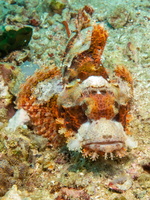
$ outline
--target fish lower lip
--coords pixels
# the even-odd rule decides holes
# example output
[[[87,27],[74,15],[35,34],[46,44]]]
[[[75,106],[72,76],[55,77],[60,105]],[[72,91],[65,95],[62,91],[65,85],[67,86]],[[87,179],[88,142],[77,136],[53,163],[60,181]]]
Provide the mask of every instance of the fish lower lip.
[[[111,144],[109,145],[119,143],[124,143],[121,141],[107,141],[105,142],[96,142],[86,143],[85,146],[89,146],[89,145],[93,144],[97,145],[95,144],[100,145],[107,145]]]
[[[102,151],[100,152],[110,153],[116,150],[117,150],[121,149],[124,145],[125,144],[121,141],[105,141],[103,142],[95,142],[85,143],[87,144],[83,145],[83,148],[98,152]]]

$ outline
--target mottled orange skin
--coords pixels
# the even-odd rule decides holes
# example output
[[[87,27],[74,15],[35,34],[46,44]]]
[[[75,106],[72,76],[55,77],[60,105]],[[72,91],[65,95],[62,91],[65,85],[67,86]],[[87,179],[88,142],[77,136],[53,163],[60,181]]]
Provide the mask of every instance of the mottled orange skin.
[[[64,118],[65,125],[67,128],[67,129],[71,130],[70,129],[74,131],[77,131],[78,129],[81,125],[82,124],[87,121],[87,118],[84,112],[84,109],[83,111],[81,106],[73,106],[75,107],[68,108],[64,108],[62,113],[62,110],[61,112],[61,116],[65,117]]]
[[[132,116],[128,114],[130,110],[130,102],[131,104],[130,100],[127,104],[128,105],[121,105],[119,109],[118,120],[118,121],[122,123],[123,126],[128,134],[132,134],[127,130],[126,126],[127,127],[129,123],[132,119]],[[115,75],[119,77],[129,83],[129,84],[133,91],[133,79],[130,72],[128,70],[125,66],[117,66],[114,71],[115,71]]]
[[[87,109],[85,109],[85,112],[88,118],[91,119],[97,120],[104,117],[107,119],[112,119],[114,118],[116,114],[114,110],[115,106],[115,97],[108,93],[105,94],[98,94],[92,95],[92,94],[88,97],[84,99],[85,105],[86,108],[87,106]]]
[[[121,78],[131,84],[132,87],[133,81],[132,77],[130,73],[125,66],[117,66],[114,71],[115,71],[115,75]]]
[[[73,80],[78,78],[82,80],[82,81],[89,77],[90,76],[94,75],[97,76],[102,76],[105,78],[109,77],[108,76],[106,70],[102,65],[100,59],[101,61],[101,56],[103,52],[106,42],[108,35],[106,30],[104,30],[104,28],[99,25],[95,25],[93,28],[93,30],[91,40],[91,44],[89,49],[75,56],[70,67],[65,73],[65,79],[67,79],[69,83],[70,82]]]
[[[103,27],[99,25],[95,25],[93,29],[90,48],[74,57],[70,66],[68,69],[66,69],[63,75],[64,80],[64,91],[59,94],[55,94],[48,100],[44,102],[39,102],[37,98],[33,93],[33,89],[36,88],[37,84],[47,79],[51,79],[55,78],[59,79],[63,76],[57,68],[52,69],[44,68],[36,72],[33,76],[29,77],[25,83],[21,86],[21,90],[18,96],[17,104],[18,108],[22,108],[27,111],[31,119],[31,123],[33,126],[34,132],[48,138],[51,145],[56,146],[64,144],[64,138],[67,139],[78,132],[78,130],[82,124],[88,121],[98,120],[102,118],[105,118],[109,120],[116,120],[119,122],[121,122],[125,130],[127,125],[128,119],[128,113],[130,109],[130,101],[125,105],[118,105],[113,92],[108,92],[104,86],[104,91],[99,91],[96,89],[92,91],[93,88],[89,88],[87,96],[84,92],[80,91],[80,85],[82,81],[86,79],[90,76],[101,76],[105,79],[109,78],[106,70],[101,63],[101,56],[103,52],[106,42],[108,36],[107,31],[105,31]],[[120,78],[129,83],[130,87],[132,87],[132,78],[130,74],[124,66],[120,66],[115,69],[115,74]],[[90,156],[94,158],[95,154],[93,153],[97,153],[83,147],[82,151],[85,156]],[[117,153],[120,157],[124,154],[125,150],[123,149]],[[104,152],[97,152],[100,154],[104,154]],[[75,82],[76,78],[79,80]]]
[[[92,52],[92,56],[94,60],[95,64],[100,65],[101,61],[101,56],[103,52],[104,48],[105,47],[108,36],[108,34],[106,30],[100,25],[98,24],[97,26],[96,24],[93,28],[92,36],[91,39],[91,43],[90,47],[88,51],[91,52]]]
[[[37,99],[32,93],[32,89],[35,88],[38,83],[42,81],[50,78],[50,79],[58,77],[59,78],[61,73],[60,72],[57,68],[51,69],[50,70],[47,66],[45,68],[38,71],[32,76],[28,78],[24,84],[21,87],[17,100],[17,104],[18,108],[22,108],[26,110],[30,117],[32,126],[33,126],[34,132],[38,134],[48,138],[50,142],[53,146],[57,146],[64,141],[60,140],[61,136],[58,136],[58,135],[57,131],[59,126],[56,122],[56,120],[59,116],[57,101],[57,96],[59,95],[54,95],[49,101],[41,103]]]

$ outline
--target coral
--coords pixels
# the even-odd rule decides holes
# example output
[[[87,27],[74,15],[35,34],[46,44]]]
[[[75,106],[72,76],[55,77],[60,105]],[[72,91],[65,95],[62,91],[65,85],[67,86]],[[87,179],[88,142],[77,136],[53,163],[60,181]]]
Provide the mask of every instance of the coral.
[[[62,21],[62,23],[65,27],[68,38],[70,37],[71,32],[69,28],[68,23],[67,21]]]
[[[117,192],[122,193],[127,190],[129,190],[132,186],[133,182],[130,176],[128,176],[125,174],[126,175],[122,175],[118,177],[114,178],[115,179],[111,181],[108,186],[111,191],[113,191]]]
[[[112,200],[128,200],[123,196],[119,196],[121,197],[116,197]],[[118,192],[119,192],[119,191],[118,190]]]
[[[16,131],[17,128],[21,126],[24,126],[25,123],[30,121],[30,119],[26,111],[22,109],[19,110],[18,109],[14,116],[10,119],[7,127],[6,127],[7,129],[12,131]]]
[[[6,116],[4,116],[8,119],[13,116],[15,112],[14,105],[13,100],[14,102],[14,97],[11,92],[11,88],[13,88],[15,80],[17,75],[17,71],[14,65],[7,63],[0,63],[0,109],[4,111],[5,108],[6,112]]]
[[[36,18],[31,18],[29,22],[30,24],[31,25],[37,27],[39,26],[41,22],[39,22],[41,21],[36,19]]]
[[[13,74],[14,66],[7,63],[0,63],[0,76],[1,74],[6,85],[7,84],[11,81],[11,80],[13,76]]]
[[[131,20],[132,22],[133,18],[133,14],[131,12],[129,7],[124,4],[118,4],[114,6],[112,6],[112,8],[109,13],[107,19],[110,26],[116,29],[117,28],[121,28],[125,26],[130,23]]]
[[[3,144],[3,147],[1,147],[0,166],[0,196],[2,196],[7,192],[9,188],[15,184],[20,187],[24,182],[28,174],[29,167],[29,163],[27,161],[28,157],[29,159],[29,154],[31,154],[32,153],[30,147],[31,147],[31,143],[29,139],[29,138],[20,134],[18,130],[13,133],[12,131],[9,132],[4,129],[6,128],[3,128],[0,135],[1,139],[1,143]]]
[[[62,2],[64,1],[58,0],[52,0],[50,4],[50,9],[54,12],[60,14],[61,14],[63,9],[66,7],[65,3]]]
[[[10,181],[10,180],[8,182],[8,178],[9,176],[9,180],[10,178],[13,174],[13,169],[12,167],[7,160],[3,159],[4,160],[0,160],[0,187],[1,185],[0,189],[1,187],[0,192],[0,196],[4,195],[8,188],[11,186]]]
[[[12,95],[10,94],[8,85],[6,85],[4,81],[2,76],[1,75],[0,73],[0,108],[4,108],[2,107],[6,108],[9,104],[10,105],[12,101]]]
[[[12,199],[19,200],[23,200],[22,194],[20,190],[19,191],[16,185],[13,185],[11,189],[6,193],[4,197],[0,198],[3,200],[7,200],[11,199],[12,200]],[[30,199],[31,198],[27,199],[30,200]]]
[[[83,8],[79,10],[77,15],[75,24],[76,26],[76,32],[78,33],[83,29],[89,26],[90,26],[91,21],[91,17],[94,11],[94,9],[92,7],[88,6],[84,6]]]
[[[138,178],[138,182],[141,187],[142,185],[142,188],[147,188],[147,184],[148,186],[150,183],[150,177],[148,173],[146,173],[148,174],[145,173],[141,174]]]
[[[143,164],[142,167],[143,169],[149,173],[150,173],[150,163],[146,163],[148,164]]]
[[[13,9],[12,5],[9,4],[5,1],[0,1],[0,22],[2,23],[7,15],[13,11]]]
[[[87,192],[82,189],[74,188],[69,188],[63,187],[65,188],[61,188],[60,194],[61,193],[55,200],[69,200],[71,198],[78,200],[80,199],[85,200],[90,200],[90,196]]]

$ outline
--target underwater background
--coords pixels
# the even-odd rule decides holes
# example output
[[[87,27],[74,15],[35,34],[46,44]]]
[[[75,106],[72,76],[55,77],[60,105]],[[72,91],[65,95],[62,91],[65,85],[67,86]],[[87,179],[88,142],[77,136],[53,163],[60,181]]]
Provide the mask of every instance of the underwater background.
[[[0,0],[0,200],[94,200],[135,200],[139,199],[144,200],[150,200],[150,47],[150,4],[149,0],[115,0],[111,1],[105,0],[31,0]],[[57,67],[62,70],[63,66],[64,56],[69,38],[73,37],[76,32],[76,26],[77,15],[84,6],[88,6],[93,9],[91,19],[92,23],[101,24],[108,32],[108,37],[101,61],[110,76],[116,66],[124,66],[131,72],[133,80],[133,96],[130,113],[132,119],[129,123],[128,128],[137,144],[136,148],[129,150],[127,156],[120,158],[115,158],[106,160],[101,156],[95,161],[83,157],[80,153],[70,151],[64,146],[60,148],[53,148],[47,145],[49,140],[41,136],[34,134],[32,124],[25,125],[28,120],[28,116],[21,116],[11,120],[18,109],[16,105],[16,99],[21,85],[25,82],[27,77],[31,76],[36,70],[40,69],[44,66],[52,67]],[[91,28],[90,25],[88,31],[83,31],[80,36],[83,42],[79,41],[77,49],[73,49],[72,55],[75,56],[81,48],[86,48],[90,41]],[[24,118],[24,124],[19,118]]]

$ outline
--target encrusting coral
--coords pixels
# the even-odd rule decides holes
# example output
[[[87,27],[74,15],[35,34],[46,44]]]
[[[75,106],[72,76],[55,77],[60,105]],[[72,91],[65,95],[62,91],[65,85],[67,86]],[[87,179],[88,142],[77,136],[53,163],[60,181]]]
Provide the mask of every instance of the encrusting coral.
[[[105,155],[106,159],[109,153],[112,159],[114,154],[122,158],[126,153],[126,148],[129,147],[134,146],[134,142],[130,142],[130,137],[127,135],[126,128],[128,121],[128,113],[130,109],[130,104],[132,97],[132,78],[128,70],[124,66],[120,66],[115,69],[115,76],[114,80],[110,80],[106,71],[101,62],[101,58],[106,42],[108,35],[107,31],[99,24],[94,24],[91,37],[91,43],[89,48],[75,56],[72,60],[70,65],[66,66],[62,74],[57,67],[44,67],[39,70],[24,83],[21,87],[17,102],[18,109],[24,108],[30,117],[34,132],[48,138],[52,146],[58,146],[64,144],[64,140],[66,142],[69,150],[82,152],[84,156],[88,156],[94,160],[100,155]],[[87,9],[81,9],[77,20],[81,20],[81,12],[85,13]],[[78,37],[79,31],[70,39],[73,40]],[[66,47],[66,54],[69,54],[70,42],[67,49]]]

